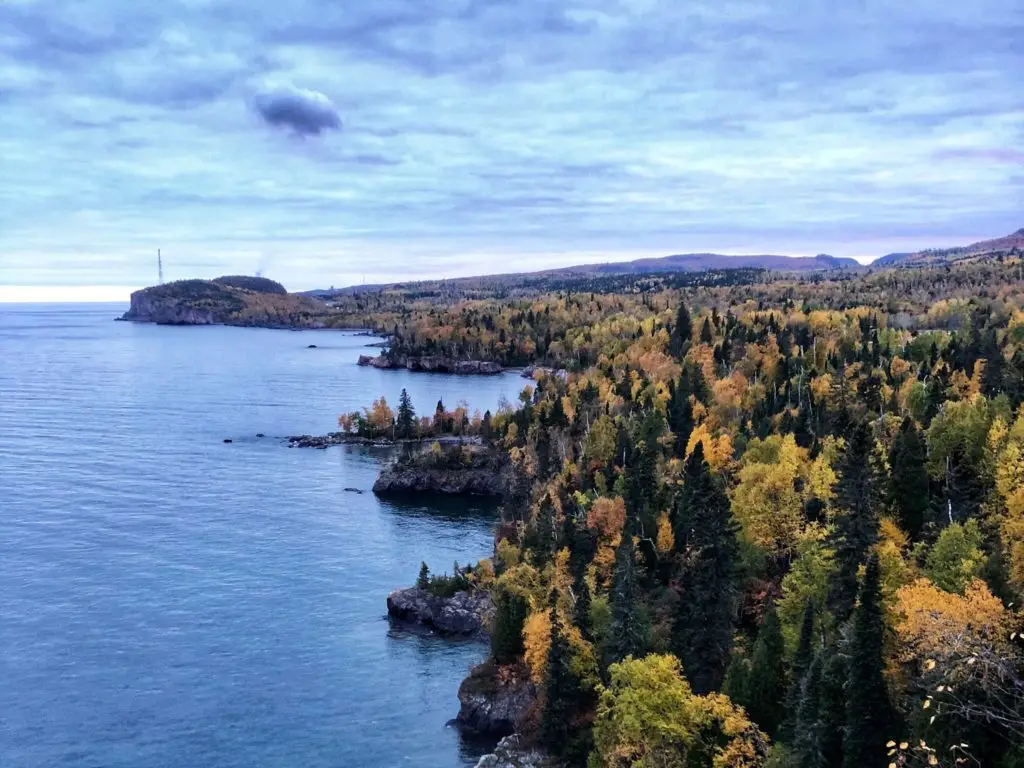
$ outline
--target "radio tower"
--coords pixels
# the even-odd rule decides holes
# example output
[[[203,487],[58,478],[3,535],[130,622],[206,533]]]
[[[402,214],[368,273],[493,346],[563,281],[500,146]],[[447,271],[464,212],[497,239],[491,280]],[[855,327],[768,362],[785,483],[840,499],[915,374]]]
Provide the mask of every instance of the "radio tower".
[[[158,276],[159,284],[163,285],[164,281],[162,263],[162,258],[160,249],[158,249]]]

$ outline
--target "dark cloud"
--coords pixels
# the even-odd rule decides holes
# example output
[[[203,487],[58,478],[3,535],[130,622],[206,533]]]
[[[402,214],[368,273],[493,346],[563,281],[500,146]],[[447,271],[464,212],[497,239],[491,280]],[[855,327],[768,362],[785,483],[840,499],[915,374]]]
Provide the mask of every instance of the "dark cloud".
[[[270,88],[256,93],[253,99],[253,105],[257,113],[264,121],[273,126],[288,128],[301,135],[317,135],[327,130],[337,130],[341,128],[341,119],[337,109],[328,97],[317,91],[289,87]]]

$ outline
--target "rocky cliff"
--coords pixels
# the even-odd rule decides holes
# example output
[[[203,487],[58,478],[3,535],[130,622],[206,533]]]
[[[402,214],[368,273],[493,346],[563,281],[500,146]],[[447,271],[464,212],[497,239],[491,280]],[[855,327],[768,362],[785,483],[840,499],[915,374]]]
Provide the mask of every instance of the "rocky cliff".
[[[428,451],[401,457],[395,462],[383,469],[373,486],[373,493],[382,496],[393,496],[426,493],[436,493],[450,495],[473,495],[500,498],[506,490],[509,479],[508,470],[487,446],[456,445],[444,448],[440,456]]]
[[[453,358],[442,356],[414,356],[381,354],[377,356],[361,355],[358,359],[358,365],[375,367],[381,369],[406,369],[412,371],[447,373],[462,375],[494,375],[502,372],[502,366],[494,362],[475,360],[457,360]]]
[[[402,621],[421,624],[442,634],[482,637],[488,632],[494,609],[490,593],[480,589],[461,591],[450,597],[435,596],[426,590],[415,587],[394,590],[387,598],[387,606],[389,615]]]
[[[280,284],[264,279],[233,276],[214,280],[184,280],[139,290],[131,295],[130,308],[120,319],[130,321],[174,325],[203,325],[218,324],[265,327],[320,328],[327,326],[332,311],[323,303],[309,297],[286,293]]]
[[[503,738],[499,741],[493,753],[481,757],[475,768],[555,768],[556,764],[543,752],[533,747],[526,746],[519,735],[511,735]]]
[[[472,669],[460,686],[458,694],[460,708],[456,721],[462,726],[477,733],[497,735],[506,735],[522,731],[529,721],[536,716],[537,692],[529,676],[529,670],[524,666],[499,666],[492,660],[488,660]]]

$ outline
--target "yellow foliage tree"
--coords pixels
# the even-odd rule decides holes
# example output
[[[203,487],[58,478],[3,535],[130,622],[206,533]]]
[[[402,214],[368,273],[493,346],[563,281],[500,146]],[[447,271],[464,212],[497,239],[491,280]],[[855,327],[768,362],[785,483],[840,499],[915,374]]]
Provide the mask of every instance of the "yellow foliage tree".
[[[797,446],[793,434],[773,435],[763,440],[753,439],[742,459],[738,475],[739,482],[732,494],[732,510],[748,539],[774,555],[785,555],[791,553],[797,542],[803,522],[801,493],[797,491],[797,480],[806,476],[808,470],[807,451]]]

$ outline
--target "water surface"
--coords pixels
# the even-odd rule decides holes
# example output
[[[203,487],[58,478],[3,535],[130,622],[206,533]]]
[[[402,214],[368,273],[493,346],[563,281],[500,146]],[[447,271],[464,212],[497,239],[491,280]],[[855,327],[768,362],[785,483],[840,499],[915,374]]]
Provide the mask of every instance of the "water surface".
[[[228,766],[472,766],[481,750],[444,725],[457,711],[457,685],[485,648],[394,629],[385,618],[385,593],[414,579],[421,559],[437,570],[490,554],[494,510],[468,503],[381,503],[368,491],[382,462],[381,452],[348,446],[322,451],[284,448],[280,436],[330,431],[339,412],[356,409],[383,392],[393,404],[404,385],[418,410],[431,414],[438,398],[494,410],[502,396],[513,400],[524,382],[512,373],[492,378],[458,377],[358,368],[354,361],[372,339],[350,333],[137,325],[111,322],[122,306],[0,306],[0,752],[3,766],[201,767]]]

